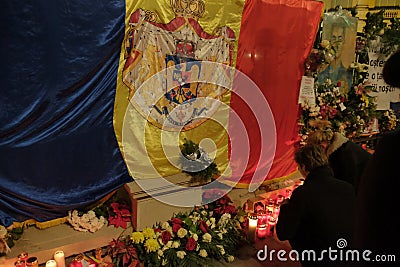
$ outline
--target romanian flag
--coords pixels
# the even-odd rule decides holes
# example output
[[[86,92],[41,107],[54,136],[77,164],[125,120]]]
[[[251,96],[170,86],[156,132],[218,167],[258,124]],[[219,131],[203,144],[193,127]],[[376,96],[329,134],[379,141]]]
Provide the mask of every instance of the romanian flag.
[[[213,144],[209,151],[222,174],[221,181],[237,187],[248,187],[250,183],[260,184],[287,177],[295,172],[296,168],[293,160],[294,148],[297,139],[298,93],[303,70],[303,63],[312,47],[317,31],[323,4],[315,1],[288,1],[266,0],[228,1],[175,1],[127,1],[125,37],[121,50],[114,118],[116,135],[131,175],[136,179],[166,177],[181,172],[178,154],[184,138],[207,145],[207,140]],[[214,67],[210,62],[227,67]]]

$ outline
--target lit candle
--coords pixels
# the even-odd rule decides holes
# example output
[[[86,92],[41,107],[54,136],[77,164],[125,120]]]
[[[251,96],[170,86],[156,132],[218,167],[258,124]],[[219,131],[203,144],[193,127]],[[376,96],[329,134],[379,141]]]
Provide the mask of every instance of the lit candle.
[[[25,260],[17,260],[14,264],[15,267],[25,267],[26,265],[25,264]]]
[[[259,239],[263,239],[266,238],[267,234],[267,226],[265,225],[263,226],[261,226],[257,228],[257,236]]]
[[[39,265],[37,257],[29,257],[26,261],[26,266],[29,267],[39,267]]]
[[[276,218],[278,218],[280,210],[280,206],[279,205],[275,205],[274,208],[273,216]]]
[[[284,196],[280,194],[280,196],[279,194],[276,200],[276,204],[279,205],[283,202],[284,198]]]
[[[45,267],[57,267],[57,264],[55,260],[48,260],[46,263]]]
[[[60,250],[54,253],[54,259],[57,265],[57,267],[65,267],[66,263],[65,264],[65,259],[64,252]]]
[[[26,261],[28,258],[28,253],[27,252],[23,252],[18,255],[18,259],[21,260]]]
[[[292,190],[290,189],[286,189],[286,198],[289,199],[290,199],[290,198],[292,194]]]
[[[258,221],[257,228],[257,237],[260,239],[262,239],[266,237],[267,235],[267,230],[268,216],[265,212],[261,212],[257,214],[257,219],[258,217],[257,223]]]
[[[258,221],[257,219],[257,215],[253,213],[251,213],[248,218],[249,219],[248,230],[248,240],[251,242],[255,242],[255,235]]]

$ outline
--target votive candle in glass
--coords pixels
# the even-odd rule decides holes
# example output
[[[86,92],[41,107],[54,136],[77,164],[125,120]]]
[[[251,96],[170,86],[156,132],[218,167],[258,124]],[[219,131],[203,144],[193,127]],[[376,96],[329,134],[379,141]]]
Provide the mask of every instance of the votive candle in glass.
[[[57,267],[57,264],[55,260],[48,260],[45,265],[45,267]]]
[[[279,205],[283,202],[284,198],[284,196],[280,194],[280,196],[279,194],[276,200],[276,204]]]
[[[26,266],[25,261],[26,260],[17,260],[14,264],[15,267],[25,267]]]
[[[18,259],[21,260],[22,260],[26,261],[28,258],[28,253],[26,252],[22,252],[18,255]]]
[[[65,267],[66,263],[65,262],[65,256],[63,251],[59,250],[55,252],[53,257],[57,264],[57,267]]]
[[[39,267],[39,265],[37,257],[29,257],[26,261],[26,266],[29,267]]]
[[[257,238],[262,239],[266,238],[268,234],[268,232],[267,225],[262,225],[264,226],[259,226],[257,229]]]
[[[290,199],[290,198],[292,194],[292,189],[286,189],[286,198],[289,199]]]

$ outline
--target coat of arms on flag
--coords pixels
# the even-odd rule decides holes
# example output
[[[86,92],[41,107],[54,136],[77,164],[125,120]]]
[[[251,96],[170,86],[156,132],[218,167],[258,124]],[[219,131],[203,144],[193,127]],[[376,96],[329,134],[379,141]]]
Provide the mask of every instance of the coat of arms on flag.
[[[130,15],[129,28],[125,37],[125,58],[123,70],[123,81],[129,88],[130,92],[129,97],[131,104],[150,122],[160,128],[168,130],[186,130],[194,128],[212,116],[219,109],[218,101],[222,96],[228,89],[220,84],[231,84],[232,77],[226,72],[217,71],[212,67],[206,66],[205,62],[213,62],[225,65],[232,65],[232,44],[235,39],[235,34],[229,27],[222,27],[218,35],[212,35],[204,31],[196,19],[188,16],[183,17],[177,16],[167,24],[163,24],[148,20],[145,11],[139,9]]]

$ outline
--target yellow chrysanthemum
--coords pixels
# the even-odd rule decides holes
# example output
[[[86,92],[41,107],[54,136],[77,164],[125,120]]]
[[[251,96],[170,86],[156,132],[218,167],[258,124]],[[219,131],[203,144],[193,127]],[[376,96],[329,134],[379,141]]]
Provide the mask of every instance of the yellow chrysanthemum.
[[[151,238],[145,241],[145,244],[146,252],[148,252],[148,253],[157,251],[160,247],[159,243],[155,239]]]
[[[148,228],[148,227],[146,228],[142,231],[145,238],[154,238],[155,234],[154,230],[152,228]]]
[[[134,243],[138,244],[143,242],[144,240],[144,236],[142,232],[134,232],[131,234],[131,238]]]

